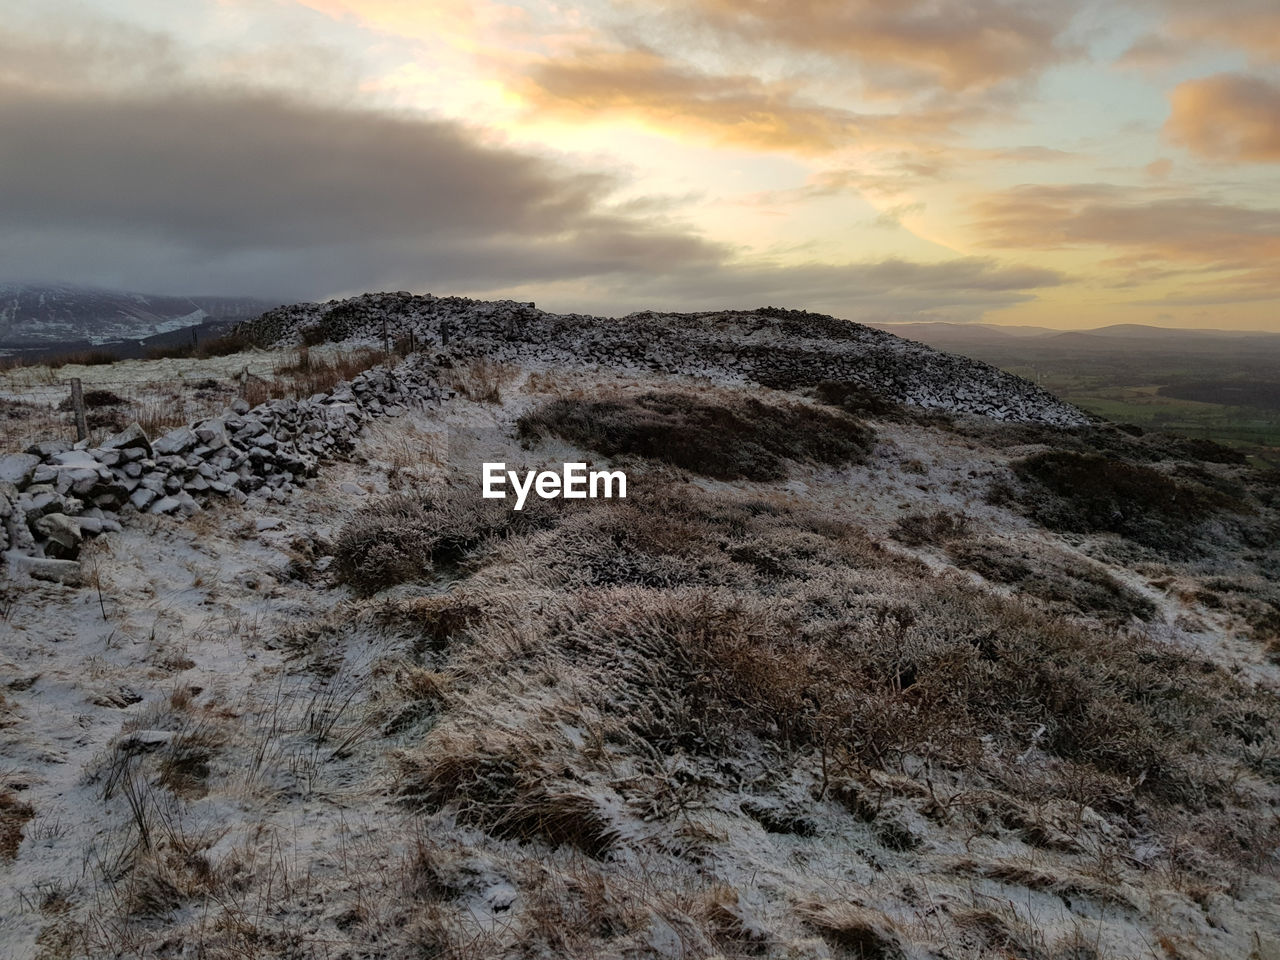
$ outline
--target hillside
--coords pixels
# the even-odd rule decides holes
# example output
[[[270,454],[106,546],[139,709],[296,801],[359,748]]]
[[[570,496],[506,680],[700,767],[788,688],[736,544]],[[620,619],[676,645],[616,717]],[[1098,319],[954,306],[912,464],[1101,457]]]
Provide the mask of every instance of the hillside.
[[[160,402],[193,421],[96,431],[74,446],[37,370],[0,373],[0,409],[33,442],[0,454],[0,527],[7,538],[0,601],[0,899],[0,957],[776,958],[1271,958],[1280,950],[1280,739],[1280,481],[1216,444],[1117,430],[1008,373],[834,318],[774,309],[600,319],[548,314],[527,304],[381,294],[275,310],[239,329],[261,346],[238,355],[62,369],[94,391],[130,390],[94,409],[123,419]],[[574,463],[627,474],[626,498],[484,500],[480,465],[494,461],[516,472]]]
[[[0,284],[0,345],[33,347],[75,342],[99,343],[143,338],[196,325],[210,319],[248,318],[267,308],[268,304],[250,298],[162,296],[62,285],[11,284]]]

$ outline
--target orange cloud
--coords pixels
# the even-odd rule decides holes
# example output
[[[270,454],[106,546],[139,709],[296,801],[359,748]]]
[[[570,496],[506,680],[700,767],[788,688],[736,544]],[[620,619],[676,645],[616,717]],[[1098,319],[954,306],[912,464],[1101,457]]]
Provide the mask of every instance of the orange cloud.
[[[756,43],[774,44],[856,60],[860,65],[921,74],[950,91],[985,89],[1010,80],[1033,76],[1068,53],[1059,41],[1069,17],[1069,4],[1029,1],[1013,3],[1002,0],[684,0],[663,6],[693,14],[710,27]]]
[[[746,75],[719,76],[702,73],[647,49],[604,50],[587,47],[570,56],[540,60],[513,84],[533,111],[576,121],[628,116],[657,129],[697,136],[717,143],[747,148],[821,154],[852,143],[880,146],[913,141],[947,132],[952,124],[968,114],[953,110],[865,114],[805,101],[790,87],[768,84]]]
[[[1236,74],[1219,74],[1181,83],[1171,94],[1172,111],[1165,125],[1165,133],[1174,142],[1203,157],[1218,161],[1265,163],[1280,162],[1280,88],[1260,78]]]
[[[1174,0],[1173,28],[1180,36],[1202,43],[1207,40],[1239,48],[1253,54],[1258,61],[1267,62],[1280,53],[1280,9],[1273,0],[1220,0],[1210,6],[1199,0]]]
[[[1171,260],[1231,266],[1268,262],[1280,255],[1280,210],[1244,207],[1192,197],[1133,199],[1133,190],[1105,184],[1025,185],[991,195],[975,204],[976,226],[986,246],[1004,248],[1061,249],[1084,246],[1119,248],[1132,260]]]
[[[1133,197],[1133,189],[1101,184],[1022,186],[988,196],[974,206],[976,229],[986,247],[1052,250],[1086,247],[1104,248],[1113,255],[1101,265],[1124,271],[1120,286],[1174,278],[1194,280],[1187,292],[1167,299],[1206,303],[1275,299],[1280,285],[1280,209],[1249,208],[1196,198]],[[1162,264],[1173,264],[1172,269],[1155,269]]]

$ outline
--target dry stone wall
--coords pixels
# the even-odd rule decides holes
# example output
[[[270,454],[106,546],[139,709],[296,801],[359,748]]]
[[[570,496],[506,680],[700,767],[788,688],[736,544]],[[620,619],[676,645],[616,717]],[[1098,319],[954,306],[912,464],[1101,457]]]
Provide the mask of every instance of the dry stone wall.
[[[48,440],[20,453],[0,455],[0,557],[10,566],[42,579],[74,584],[80,578],[77,557],[85,540],[120,528],[119,514],[130,511],[189,516],[210,499],[282,501],[317,472],[321,463],[349,452],[366,422],[375,417],[397,414],[407,405],[437,402],[448,397],[423,357],[412,357],[393,370],[377,366],[326,393],[299,400],[274,399],[252,408],[239,400],[217,417],[182,426],[152,440],[136,424],[95,446]]]

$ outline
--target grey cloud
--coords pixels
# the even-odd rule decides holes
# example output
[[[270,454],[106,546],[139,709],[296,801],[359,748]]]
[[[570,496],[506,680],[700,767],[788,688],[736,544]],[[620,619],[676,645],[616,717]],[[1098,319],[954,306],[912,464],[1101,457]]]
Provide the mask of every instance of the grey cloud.
[[[0,247],[10,268],[47,275],[46,263],[74,273],[127,272],[128,261],[165,263],[176,273],[165,288],[205,287],[204,276],[260,291],[272,284],[284,294],[318,282],[360,288],[398,275],[402,284],[442,274],[469,276],[485,270],[520,279],[557,279],[616,271],[649,271],[722,259],[725,250],[660,221],[610,212],[611,177],[568,171],[536,156],[480,144],[460,126],[442,121],[303,102],[277,94],[186,92],[160,99],[56,95],[10,85],[0,93]]]
[[[713,272],[684,271],[653,278],[641,285],[622,277],[604,295],[594,299],[565,297],[559,307],[612,314],[640,308],[668,309],[681,311],[770,304],[809,309],[864,322],[922,317],[941,318],[958,321],[977,321],[987,311],[1034,299],[1034,290],[1063,284],[1069,279],[1057,271],[1023,266],[1004,266],[991,258],[970,257],[935,263],[922,263],[893,259],[872,263],[777,265],[727,265]]]

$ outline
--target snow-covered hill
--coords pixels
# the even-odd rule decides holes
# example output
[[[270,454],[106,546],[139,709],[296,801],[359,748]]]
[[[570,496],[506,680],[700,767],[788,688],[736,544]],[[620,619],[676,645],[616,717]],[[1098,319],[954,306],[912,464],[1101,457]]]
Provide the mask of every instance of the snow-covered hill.
[[[0,344],[15,346],[89,341],[95,343],[142,338],[195,325],[211,318],[242,318],[261,313],[269,304],[246,298],[166,296],[116,291],[67,285],[38,285],[9,283],[0,285]]]
[[[0,879],[0,959],[44,957],[724,960],[1280,957],[1280,823],[1280,478],[1213,444],[1075,422],[1073,409],[1013,377],[834,319],[775,310],[605,319],[543,315],[530,305],[381,295],[275,311],[244,329],[283,344],[332,336],[346,345],[254,351],[178,371],[149,360],[73,370],[103,409],[129,409],[107,389],[178,375],[146,400],[176,410],[190,392],[216,408],[191,424],[36,443],[0,464]],[[576,462],[628,474],[627,497],[547,499],[540,482],[525,509],[481,496],[481,461],[531,470]],[[0,373],[0,414],[33,417],[53,370]],[[406,356],[354,347],[383,337],[415,338]]]
[[[1079,426],[1090,422],[1087,415],[1031,383],[979,361],[943,353],[873,328],[820,314],[773,308],[683,314],[642,312],[615,319],[540,311],[534,304],[384,292],[322,304],[306,303],[278,308],[242,325],[241,331],[262,344],[294,344],[306,339],[375,344],[411,335],[423,346],[449,340],[452,349],[501,360],[541,363],[587,363],[615,369],[706,376],[788,389],[828,380],[857,384],[890,401],[931,409],[983,415],[999,420]]]

